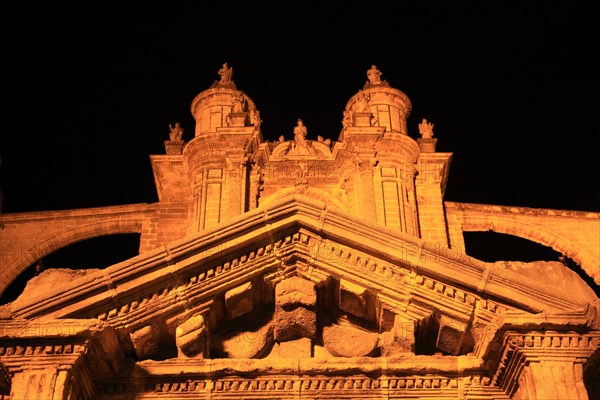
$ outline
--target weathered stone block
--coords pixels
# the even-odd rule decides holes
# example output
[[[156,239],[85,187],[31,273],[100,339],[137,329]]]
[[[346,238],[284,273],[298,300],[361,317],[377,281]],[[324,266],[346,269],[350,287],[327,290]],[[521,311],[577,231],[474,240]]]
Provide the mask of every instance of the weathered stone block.
[[[315,338],[317,329],[315,308],[316,304],[316,292],[314,283],[310,281],[297,277],[292,277],[277,284],[275,291],[274,335],[275,341],[283,341],[295,339],[302,337]]]
[[[418,138],[417,141],[422,152],[427,153],[431,153],[436,152],[436,148],[437,138]]]
[[[244,127],[248,118],[248,113],[246,112],[233,112],[227,115],[227,120],[228,126],[233,127]]]
[[[340,280],[339,305],[340,309],[360,318],[364,318],[367,313],[367,307],[368,295],[367,290],[363,287],[343,279]]]
[[[279,306],[276,306],[274,316],[274,337],[276,341],[283,341],[290,340],[301,337],[305,337],[313,339],[316,337],[317,324],[315,311],[306,308],[302,306],[296,307],[288,311]]]
[[[226,304],[228,317],[232,319],[250,312],[253,310],[253,304],[252,283],[248,282],[228,291],[225,294],[225,302]]]
[[[275,289],[276,305],[286,308],[291,307],[303,306],[310,308],[316,306],[316,296],[315,285],[313,282],[297,277],[292,277],[277,284]]]
[[[145,359],[150,358],[156,354],[158,349],[157,342],[157,336],[155,328],[151,325],[147,325],[129,334],[132,341],[136,354],[139,359]]]
[[[464,336],[466,332],[467,326],[465,323],[458,321],[442,315],[439,321],[439,329],[436,343],[436,347],[441,350],[453,355],[458,355],[461,349]]]
[[[183,145],[186,143],[182,140],[169,140],[164,142],[165,150],[166,154],[169,155],[179,155],[182,153]]]
[[[185,322],[177,327],[176,332],[176,345],[178,349],[178,356],[181,358],[204,358],[208,352],[208,330],[203,316],[197,315],[190,318]]]
[[[281,357],[308,358],[312,357],[312,340],[308,338],[301,338],[289,341],[281,342],[279,344],[279,356]]]
[[[325,347],[332,355],[340,357],[357,357],[366,356],[374,350],[378,342],[378,334],[374,332],[370,332],[360,328],[348,325],[331,325],[323,327],[323,340]]]
[[[379,345],[382,356],[390,356],[405,353],[414,353],[415,349],[415,323],[412,321],[405,321],[399,320],[397,316],[391,330],[381,333],[379,339]]]
[[[373,114],[370,112],[355,112],[353,116],[354,118],[354,126],[357,127],[370,127],[371,125],[371,119],[373,118]]]
[[[252,331],[239,332],[234,335],[223,340],[222,345],[222,350],[231,358],[258,358],[267,352],[273,344],[273,324],[268,324]]]

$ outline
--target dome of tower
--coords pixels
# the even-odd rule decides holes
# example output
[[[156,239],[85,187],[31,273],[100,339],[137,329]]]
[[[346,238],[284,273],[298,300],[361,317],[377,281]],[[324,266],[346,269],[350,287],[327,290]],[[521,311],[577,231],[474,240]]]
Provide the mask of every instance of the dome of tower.
[[[343,121],[344,127],[351,126],[376,126],[385,127],[387,132],[393,132],[408,135],[407,128],[407,120],[410,114],[412,107],[410,100],[406,94],[399,90],[390,86],[388,82],[380,78],[382,74],[374,64],[367,72],[367,80],[363,88],[357,93],[349,99],[345,108]]]
[[[191,104],[191,113],[196,121],[195,134],[196,137],[204,133],[212,133],[216,132],[217,128],[225,127],[258,125],[260,120],[259,113],[254,102],[243,91],[238,90],[232,79],[233,69],[225,62],[219,72],[220,80],[214,82],[210,88],[199,93],[193,100]]]

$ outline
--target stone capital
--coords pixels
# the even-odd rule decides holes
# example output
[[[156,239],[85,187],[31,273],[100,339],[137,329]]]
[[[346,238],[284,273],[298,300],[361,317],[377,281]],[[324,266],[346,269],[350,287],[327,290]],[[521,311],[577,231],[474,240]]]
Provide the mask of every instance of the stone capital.
[[[0,328],[0,363],[11,375],[10,394],[19,398],[87,398],[94,398],[98,390],[97,383],[119,372],[125,358],[114,330],[106,324],[95,320],[56,320],[39,321],[35,320],[12,321],[2,321]]]
[[[584,365],[587,361],[600,347],[600,332],[579,333],[571,331],[567,332],[551,331],[535,331],[531,332],[508,332],[504,333],[503,348],[498,367],[492,379],[493,383],[502,388],[510,397],[525,398],[549,398],[588,399],[583,377],[584,373]]]

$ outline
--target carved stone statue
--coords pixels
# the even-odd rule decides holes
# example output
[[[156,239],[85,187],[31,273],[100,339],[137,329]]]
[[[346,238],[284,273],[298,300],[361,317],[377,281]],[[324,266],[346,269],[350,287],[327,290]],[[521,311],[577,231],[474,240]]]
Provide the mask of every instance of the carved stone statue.
[[[382,73],[379,71],[375,65],[372,65],[370,69],[367,72],[367,76],[370,84],[377,84],[381,83],[381,81],[380,77]]]
[[[428,122],[427,119],[423,118],[422,122],[418,124],[420,135],[424,138],[432,138],[434,134],[433,130],[434,124]]]
[[[297,119],[297,124],[294,128],[294,142],[292,142],[292,146],[288,154],[297,155],[308,155],[313,153],[313,149],[309,147],[308,141],[306,139],[307,132],[307,128],[301,119]]]
[[[294,127],[294,139],[296,140],[297,144],[304,143],[306,142],[305,138],[307,134],[307,127],[304,125],[302,120],[298,118],[296,127]]]
[[[250,121],[252,125],[259,129],[262,121],[260,117],[260,112],[257,110],[251,110],[250,113]]]
[[[246,100],[242,94],[239,94],[239,95],[235,97],[232,106],[232,112],[236,113],[240,113],[246,111]]]
[[[218,71],[218,75],[220,76],[220,80],[215,80],[211,87],[212,88],[221,88],[236,89],[236,86],[232,79],[233,72],[233,68],[226,63],[225,62]]]
[[[220,83],[222,84],[231,82],[232,78],[233,71],[232,67],[229,67],[227,63],[224,63],[222,67],[218,72],[218,73],[220,77]]]
[[[180,123],[176,121],[175,126],[170,125],[169,123],[170,132],[169,136],[171,141],[182,141],[183,128],[181,128]]]
[[[360,97],[359,95],[358,103],[358,107],[356,111],[359,112],[369,112],[370,110],[369,105],[370,95],[362,90]]]
[[[372,65],[370,69],[367,72],[367,77],[368,79],[365,83],[364,87],[376,86],[380,86],[389,87],[389,85],[387,81],[381,79],[382,72],[378,70],[376,66]]]

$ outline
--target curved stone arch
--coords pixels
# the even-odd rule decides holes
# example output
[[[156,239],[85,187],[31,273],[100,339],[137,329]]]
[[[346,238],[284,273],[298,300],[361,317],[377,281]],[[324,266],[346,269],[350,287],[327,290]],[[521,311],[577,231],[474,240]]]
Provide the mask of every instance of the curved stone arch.
[[[2,273],[3,277],[0,283],[0,295],[4,292],[9,285],[22,273],[30,266],[44,257],[60,249],[81,241],[97,237],[117,234],[134,233],[141,233],[142,227],[142,219],[119,219],[117,220],[104,221],[80,226],[55,234],[21,253],[16,259],[12,261]]]
[[[297,194],[322,201],[343,211],[348,212],[348,205],[324,189],[316,188],[299,189],[295,187],[289,188],[279,190],[260,200],[260,205],[261,207],[286,196],[292,194]]]
[[[468,217],[464,219],[462,228],[463,232],[468,231],[493,231],[497,233],[502,233],[526,239],[542,245],[547,246],[564,255],[570,258],[590,275],[589,267],[593,267],[594,261],[583,255],[583,251],[568,239],[558,234],[546,230],[537,226],[500,217],[494,216],[493,220],[488,218],[478,217]]]

